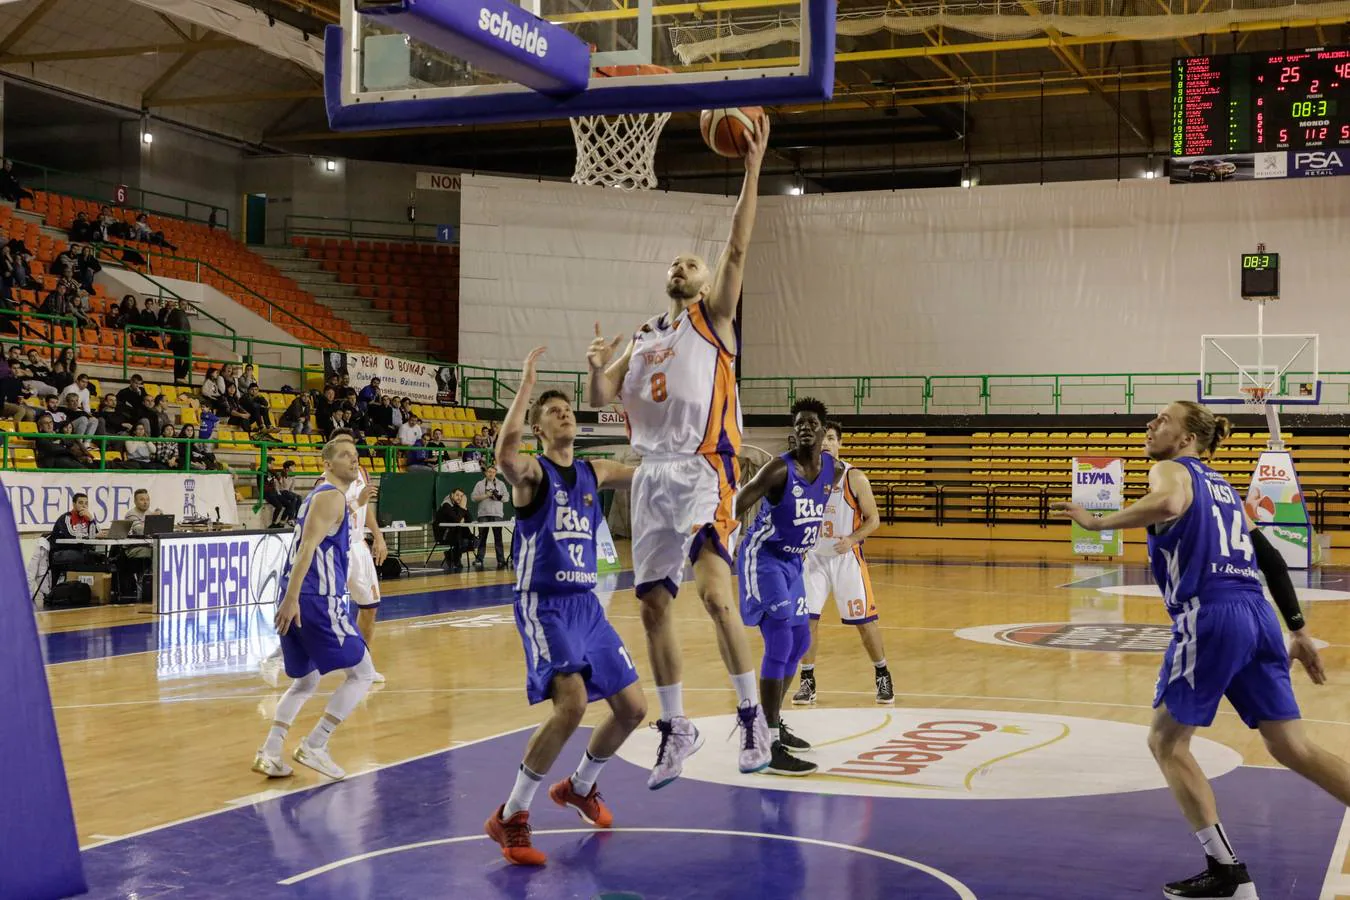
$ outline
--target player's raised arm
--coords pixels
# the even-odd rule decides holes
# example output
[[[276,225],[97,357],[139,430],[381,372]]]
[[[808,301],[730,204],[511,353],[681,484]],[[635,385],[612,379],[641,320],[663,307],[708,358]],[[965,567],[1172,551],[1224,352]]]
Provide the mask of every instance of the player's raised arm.
[[[714,328],[728,327],[735,315],[742,288],[744,269],[756,216],[760,169],[768,143],[770,128],[768,117],[764,115],[757,123],[753,134],[746,135],[749,146],[745,159],[745,177],[739,199],[733,215],[729,239],[721,257],[706,304]]]
[[[747,511],[755,509],[762,499],[775,490],[780,491],[785,487],[787,476],[787,465],[780,457],[776,457],[757,472],[754,477],[736,494],[733,516],[738,519],[742,518]]]
[[[595,472],[598,486],[602,488],[628,488],[631,484],[636,468],[632,466],[605,459],[598,459],[590,461]]]
[[[616,359],[615,355],[623,335],[618,335],[611,341],[601,334],[600,325],[596,321],[594,338],[587,350],[587,362],[590,375],[588,395],[588,403],[593,408],[599,408],[610,404],[618,397],[628,366],[634,344],[630,341],[624,353]]]
[[[849,552],[853,547],[859,544],[880,526],[880,517],[868,477],[858,468],[849,468],[845,475],[849,487],[857,501],[862,520],[858,529],[836,541],[835,550],[841,554]]]
[[[1124,509],[1099,517],[1073,503],[1058,502],[1051,504],[1053,510],[1074,521],[1086,530],[1098,531],[1150,526],[1175,519],[1185,513],[1193,500],[1191,476],[1184,466],[1172,460],[1165,460],[1155,463],[1149,474],[1149,494]]]
[[[537,360],[545,353],[546,347],[536,347],[528,355],[522,367],[520,385],[500,427],[495,447],[497,465],[504,479],[515,489],[525,488],[531,495],[526,497],[515,496],[513,501],[517,505],[528,503],[532,496],[533,489],[543,477],[541,468],[535,456],[521,452],[526,419],[537,378],[536,367]]]
[[[289,576],[286,592],[275,614],[274,623],[279,634],[285,634],[293,624],[297,627],[303,627],[300,621],[299,598],[301,589],[317,549],[324,539],[339,526],[343,525],[348,512],[346,501],[342,493],[336,490],[324,490],[310,500],[300,541]]]

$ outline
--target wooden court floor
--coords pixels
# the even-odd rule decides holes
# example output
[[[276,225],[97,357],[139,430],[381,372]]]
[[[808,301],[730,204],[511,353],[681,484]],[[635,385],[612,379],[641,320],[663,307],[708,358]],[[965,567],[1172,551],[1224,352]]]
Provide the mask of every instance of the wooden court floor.
[[[873,540],[867,550],[897,701],[894,710],[875,706],[870,665],[854,630],[827,604],[820,631],[818,706],[787,713],[795,729],[822,745],[822,776],[801,780],[739,775],[730,769],[735,745],[724,740],[734,697],[692,583],[683,585],[676,611],[685,657],[686,709],[706,727],[708,742],[683,780],[659,795],[663,804],[696,785],[701,797],[744,796],[747,787],[766,798],[868,798],[867,816],[894,817],[897,836],[913,824],[912,810],[924,808],[929,826],[980,807],[992,811],[970,824],[951,819],[955,835],[994,822],[1014,801],[1031,805],[1008,822],[1009,838],[1053,804],[1078,804],[1045,823],[1045,840],[1063,842],[1064,817],[1112,810],[1070,827],[1121,845],[1124,832],[1142,828],[1161,849],[1167,869],[1142,875],[1143,893],[1132,886],[1091,896],[1157,896],[1156,882],[1192,874],[1203,860],[1151,767],[1143,741],[1168,619],[1144,569],[1136,564],[1066,561],[1061,548],[1033,544]],[[48,674],[81,841],[90,862],[93,896],[133,897],[136,872],[112,875],[99,851],[125,847],[126,837],[200,816],[193,826],[209,842],[212,814],[265,807],[289,791],[317,786],[323,779],[303,767],[286,784],[268,783],[248,770],[282,691],[260,681],[256,664],[276,646],[268,609],[157,619],[139,607],[38,614],[49,660]],[[465,806],[465,838],[509,789],[525,730],[541,718],[524,700],[521,643],[511,617],[509,574],[491,571],[390,584],[372,653],[386,679],[333,737],[331,753],[351,774],[395,772],[403,761],[467,748],[459,759],[474,760],[466,792],[445,802]],[[1350,869],[1342,810],[1281,770],[1225,704],[1199,757],[1213,775],[1229,833],[1251,861],[1264,897],[1350,897]],[[1296,689],[1311,734],[1335,753],[1350,756],[1350,570],[1326,566],[1298,579],[1331,679],[1320,689],[1296,672]],[[1037,897],[1054,885],[1055,855],[1021,884],[990,888],[996,872],[1018,871],[1018,861],[991,851],[987,862],[960,857],[944,871],[963,869],[971,893],[915,889],[905,896]],[[653,737],[639,730],[605,794],[621,820],[639,821],[656,805],[639,781],[653,754]],[[990,745],[905,768],[870,765],[865,752],[904,737],[952,747],[978,739]],[[630,576],[611,593],[609,613],[638,666],[653,711],[656,705]],[[551,896],[487,871],[483,888],[466,883],[438,896]],[[362,891],[358,881],[308,896],[430,896],[386,880],[381,890]],[[839,863],[813,858],[801,857],[800,897]],[[491,846],[454,844],[482,870],[500,862]],[[213,896],[180,869],[171,895]],[[308,730],[322,707],[317,697],[297,720],[288,747]],[[856,897],[889,876],[850,869]],[[835,843],[867,845],[876,831],[849,826]],[[575,741],[554,769],[554,779],[570,772]],[[924,838],[916,832],[891,854],[897,860]],[[378,834],[365,833],[355,850],[382,843]]]

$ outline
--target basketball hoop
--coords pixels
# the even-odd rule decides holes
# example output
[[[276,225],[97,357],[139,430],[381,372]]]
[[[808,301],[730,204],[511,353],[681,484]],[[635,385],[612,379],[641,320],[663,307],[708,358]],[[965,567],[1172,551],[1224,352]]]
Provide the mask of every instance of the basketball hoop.
[[[1256,414],[1264,414],[1266,410],[1266,399],[1270,392],[1270,387],[1266,386],[1251,385],[1249,386],[1242,386],[1238,389],[1244,396],[1243,404],[1249,412]]]
[[[576,167],[571,180],[575,183],[619,188],[625,190],[652,189],[658,186],[653,164],[657,143],[671,113],[622,113],[615,115],[596,115],[570,118],[577,154]],[[595,70],[600,77],[629,77],[639,75],[669,74],[671,69],[656,65],[603,66]]]

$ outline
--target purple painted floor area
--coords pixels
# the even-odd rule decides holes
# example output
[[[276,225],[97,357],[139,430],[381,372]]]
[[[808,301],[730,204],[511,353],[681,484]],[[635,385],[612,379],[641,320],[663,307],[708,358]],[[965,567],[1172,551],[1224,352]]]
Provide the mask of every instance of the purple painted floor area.
[[[794,837],[862,847],[922,863],[956,878],[983,900],[1159,897],[1161,882],[1194,874],[1204,863],[1198,846],[1166,791],[1048,800],[953,801],[873,798],[775,791],[772,777],[762,776],[763,789],[716,785],[685,779],[657,793],[645,789],[646,772],[616,758],[603,773],[602,786],[620,831],[592,833],[573,813],[556,808],[546,796],[548,784],[568,773],[585,746],[586,732],[573,737],[535,800],[536,845],[552,856],[544,869],[521,869],[505,865],[495,845],[481,836],[483,821],[506,796],[529,732],[518,732],[326,786],[243,807],[88,850],[83,855],[92,897],[148,900],[161,897],[342,900],[401,898],[644,900],[683,898],[702,900],[822,898],[936,900],[960,896],[932,876],[893,859],[780,837]],[[1345,808],[1294,775],[1276,769],[1240,768],[1214,782],[1229,834],[1267,899],[1316,900]],[[439,841],[343,866],[290,885],[278,882],[358,854]],[[251,777],[240,759],[240,792],[272,786]],[[741,835],[626,830],[622,828],[745,832]],[[713,740],[701,753],[731,753],[732,745]],[[333,746],[341,763],[341,734]]]

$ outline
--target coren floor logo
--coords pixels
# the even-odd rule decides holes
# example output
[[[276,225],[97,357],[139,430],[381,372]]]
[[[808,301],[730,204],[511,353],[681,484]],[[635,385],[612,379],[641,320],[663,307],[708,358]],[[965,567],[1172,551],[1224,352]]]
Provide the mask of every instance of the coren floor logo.
[[[1171,626],[1166,624],[1107,623],[1034,623],[979,626],[958,630],[957,637],[982,643],[1065,650],[1082,650],[1108,652],[1135,652],[1160,654],[1165,651],[1171,641]]]
[[[714,740],[685,763],[684,778],[765,789],[871,796],[965,800],[1045,798],[1096,795],[1166,788],[1146,745],[1147,728],[1134,724],[1074,717],[982,710],[926,709],[865,710],[861,709],[816,709],[794,712],[786,717],[794,732],[816,745],[807,757],[820,766],[818,774],[800,779],[739,773],[735,755]],[[1223,745],[1197,737],[1192,748],[1206,774],[1215,778],[1241,765],[1240,754]],[[636,733],[619,752],[625,760],[645,768],[655,756],[657,737],[653,730]],[[710,736],[729,733],[734,727],[734,715],[695,719],[699,731]]]

